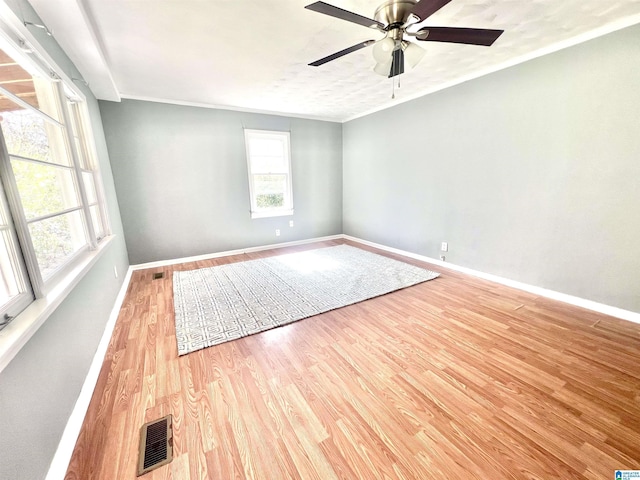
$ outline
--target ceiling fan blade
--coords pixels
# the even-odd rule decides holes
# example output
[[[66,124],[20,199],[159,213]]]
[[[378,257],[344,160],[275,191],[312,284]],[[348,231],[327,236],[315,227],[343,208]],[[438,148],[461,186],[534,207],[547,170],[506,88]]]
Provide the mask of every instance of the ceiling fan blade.
[[[318,1],[309,5],[305,6],[305,8],[316,12],[331,16],[367,27],[380,29],[384,29],[385,25],[377,21],[326,3],[321,1]]]
[[[348,54],[366,47],[376,42],[373,40],[367,40],[367,41],[360,43],[345,49],[323,58],[309,64],[309,66],[319,66],[336,59]]]
[[[421,0],[412,8],[412,13],[420,18],[421,22],[427,18],[443,7],[452,0]]]
[[[487,46],[491,46],[504,31],[503,30],[483,29],[465,28],[443,27],[424,27],[416,32],[415,36],[416,40],[425,41],[445,42]]]

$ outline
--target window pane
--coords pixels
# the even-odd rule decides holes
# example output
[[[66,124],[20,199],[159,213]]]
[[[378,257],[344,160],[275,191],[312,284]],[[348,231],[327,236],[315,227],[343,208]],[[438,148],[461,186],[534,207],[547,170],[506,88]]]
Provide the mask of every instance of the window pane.
[[[104,236],[104,232],[102,218],[100,211],[99,205],[95,205],[90,208],[92,222],[95,234],[96,234],[96,238],[101,238]]]
[[[281,208],[285,206],[285,196],[287,177],[286,175],[254,175],[254,194],[256,198],[256,206],[258,209]]]
[[[250,154],[252,158],[255,156],[271,156],[280,157],[284,156],[284,146],[282,140],[275,138],[255,138],[255,137],[250,140]]]
[[[64,133],[62,128],[50,122],[46,121],[36,113],[25,109],[10,111],[0,111],[0,117],[1,125],[7,148],[10,154],[67,166],[71,164],[64,137]]]
[[[97,198],[94,177],[92,172],[82,172],[82,176],[87,197],[89,204],[97,203]]]
[[[69,257],[86,245],[84,229],[81,212],[76,211],[65,214],[29,224],[29,230],[42,276],[47,277]]]
[[[21,80],[9,81],[5,79],[13,77],[18,70],[24,71],[22,68],[16,65],[9,67],[5,65],[0,65],[0,85],[7,90],[20,98],[27,103],[37,108],[39,107],[34,84],[32,79],[23,77]],[[0,96],[0,111],[5,111],[23,108],[4,96]],[[4,54],[0,49],[0,55]]]
[[[38,102],[32,76],[25,70],[6,53],[0,49],[0,83],[6,90],[18,96],[23,100],[33,106],[38,107]]]
[[[252,156],[251,161],[252,173],[287,173],[287,168],[286,159],[283,157],[272,157]]]
[[[67,168],[21,160],[12,158],[11,163],[15,177],[24,211],[27,220],[79,206],[80,203],[73,179],[73,173],[71,169]]]
[[[7,53],[0,49],[0,85],[8,91],[17,96],[27,103],[35,107],[57,120],[61,120],[60,110],[55,91],[55,84],[48,78],[35,77],[22,67],[11,57]],[[0,111],[5,111],[12,108],[13,103],[5,104],[6,99],[0,100]]]

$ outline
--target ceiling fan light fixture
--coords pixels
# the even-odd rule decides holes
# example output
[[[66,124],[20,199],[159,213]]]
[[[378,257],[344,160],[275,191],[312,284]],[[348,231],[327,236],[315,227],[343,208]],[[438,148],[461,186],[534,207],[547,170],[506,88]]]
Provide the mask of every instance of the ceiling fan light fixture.
[[[426,50],[419,46],[411,42],[403,41],[402,45],[404,52],[404,56],[406,63],[410,68],[414,68],[421,60],[425,56]]]
[[[372,27],[384,33],[385,37],[380,40],[367,40],[329,55],[309,64],[316,67],[337,59],[366,47],[373,45],[372,53],[376,63],[373,69],[375,73],[392,78],[403,74],[407,70],[415,68],[425,54],[425,50],[413,42],[405,40],[405,36],[410,37],[419,42],[426,41],[485,46],[492,46],[504,30],[451,27],[420,27],[420,23],[448,4],[452,0],[386,0],[376,9],[373,19],[357,14],[318,0],[304,8],[366,27]]]
[[[388,77],[391,70],[392,62],[392,57],[389,57],[388,61],[380,63],[380,62],[376,63],[376,64],[373,69],[374,72],[382,76],[387,77]]]
[[[383,39],[375,43],[373,47],[373,56],[378,64],[383,64],[391,61],[392,52],[395,48],[395,40],[388,36]]]

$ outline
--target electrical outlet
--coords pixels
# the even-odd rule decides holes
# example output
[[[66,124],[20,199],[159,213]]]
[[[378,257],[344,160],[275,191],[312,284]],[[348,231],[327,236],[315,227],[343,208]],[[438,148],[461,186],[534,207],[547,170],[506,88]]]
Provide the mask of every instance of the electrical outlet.
[[[276,229],[275,232],[276,236],[280,236],[280,229]]]
[[[294,222],[295,221],[291,220],[289,222],[289,227],[294,227]]]
[[[442,242],[441,245],[441,251],[446,252],[448,251],[448,242]]]

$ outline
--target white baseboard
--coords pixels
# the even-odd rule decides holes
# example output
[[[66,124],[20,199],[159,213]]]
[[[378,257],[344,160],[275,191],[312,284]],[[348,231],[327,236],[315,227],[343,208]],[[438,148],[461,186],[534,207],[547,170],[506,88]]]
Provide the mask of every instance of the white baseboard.
[[[131,266],[127,272],[116,299],[99,344],[73,410],[68,420],[64,431],[50,466],[45,480],[63,480],[67,470],[87,412],[101,369],[115,325],[131,279],[132,271]]]
[[[252,247],[241,249],[231,250],[209,254],[166,260],[145,263],[130,266],[133,270],[137,270],[160,267],[178,264],[204,260],[248,253],[268,250],[311,243],[341,239],[345,237],[341,234],[334,235],[280,243],[262,246]]]
[[[98,347],[76,403],[67,423],[45,480],[63,480],[65,475],[92,397],[108,347],[133,271],[142,269],[158,267],[227,256],[273,249],[330,240],[343,239],[343,234],[334,235],[309,239],[214,253],[205,255],[142,264],[130,266],[115,302]]]
[[[120,290],[88,373],[72,413],[68,421],[45,480],[62,480],[65,475],[98,379],[107,350],[133,271],[138,270],[240,254],[331,240],[344,239],[453,270],[538,295],[636,323],[640,323],[640,314],[589,300],[550,290],[445,262],[421,255],[343,234],[228,251],[205,255],[141,264],[130,266]]]
[[[640,313],[638,313],[586,299],[532,285],[527,284],[502,277],[496,275],[490,274],[438,260],[425,256],[387,246],[347,235],[342,235],[344,239],[390,252],[450,269],[456,271],[477,277],[544,297],[552,299],[614,317],[640,324]]]

